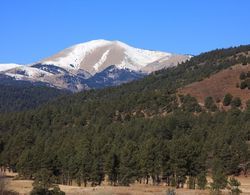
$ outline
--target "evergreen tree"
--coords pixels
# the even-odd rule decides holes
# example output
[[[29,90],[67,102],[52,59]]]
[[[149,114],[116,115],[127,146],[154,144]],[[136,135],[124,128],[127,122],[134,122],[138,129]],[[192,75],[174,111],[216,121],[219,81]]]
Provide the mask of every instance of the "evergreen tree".
[[[130,141],[129,142],[125,144],[123,148],[121,148],[120,166],[119,169],[119,177],[118,179],[120,184],[123,185],[127,186],[135,181],[137,173],[136,167],[136,163],[135,156],[137,149],[136,144]]]
[[[212,97],[210,96],[208,97],[206,97],[205,100],[205,106],[208,110],[213,111],[213,112],[217,110],[217,107]]]
[[[229,93],[228,93],[224,96],[223,103],[224,106],[229,106],[232,100],[233,96]]]
[[[228,185],[229,183],[229,189],[231,190],[231,194],[234,195],[238,195],[243,192],[239,189],[239,187],[241,184],[238,180],[233,177],[232,176],[229,180]]]
[[[247,81],[242,81],[240,84],[240,89],[244,89],[248,86],[246,82]]]
[[[120,164],[118,156],[114,152],[110,152],[107,156],[106,160],[106,164],[105,167],[106,173],[108,176],[109,182],[110,180],[111,185],[116,185],[118,181],[119,169],[119,162]]]
[[[243,72],[241,72],[240,75],[240,80],[245,80],[246,76],[247,75]]]
[[[85,187],[86,187],[88,182],[90,181],[91,177],[91,172],[93,161],[91,153],[91,142],[90,142],[87,137],[86,139],[82,140],[78,149],[77,160],[79,165],[78,176],[78,180],[80,184],[83,182]]]
[[[231,106],[233,107],[237,107],[241,106],[241,99],[238,97],[237,97],[233,98],[233,100],[231,102]]]
[[[221,189],[225,189],[227,185],[227,178],[223,170],[222,163],[223,162],[217,159],[214,159],[212,167],[212,178],[213,182],[211,184],[211,188],[214,192],[215,194],[219,194],[219,193]]]
[[[207,184],[206,173],[205,172],[201,172],[197,177],[197,182],[198,188],[204,190],[205,189]]]

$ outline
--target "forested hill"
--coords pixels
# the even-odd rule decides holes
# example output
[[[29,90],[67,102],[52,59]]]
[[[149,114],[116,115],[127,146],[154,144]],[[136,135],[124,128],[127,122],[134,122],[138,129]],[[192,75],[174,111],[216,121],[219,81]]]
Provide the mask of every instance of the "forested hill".
[[[193,82],[201,80],[219,71],[234,65],[250,63],[250,59],[246,54],[250,49],[250,45],[218,50],[198,55],[187,62],[166,70],[159,71],[141,80],[117,87],[80,93],[67,97],[63,97],[52,103],[37,109],[13,114],[0,115],[0,161],[2,165],[8,166],[17,171],[25,178],[50,178],[50,182],[69,184],[75,181],[80,185],[101,185],[106,174],[110,183],[114,185],[128,185],[136,181],[147,182],[151,178],[154,184],[164,182],[172,186],[183,187],[184,183],[188,182],[190,188],[205,188],[207,174],[211,174],[217,188],[224,188],[227,175],[244,173],[246,175],[249,158],[248,142],[250,138],[250,105],[243,111],[234,106],[227,112],[221,112],[217,109],[210,111],[201,107],[195,98],[187,95],[177,98],[176,93],[177,89]]]
[[[43,86],[35,86],[29,83],[25,82],[9,82],[8,80],[8,82],[0,84],[0,113],[4,113],[13,112],[23,111],[36,108],[42,105],[59,97],[70,94],[70,92],[65,90],[61,90],[54,88]]]
[[[66,98],[61,101],[58,101],[56,107],[63,107],[62,104],[73,106],[80,108],[77,104],[81,104],[84,108],[88,104],[94,105],[94,106],[97,111],[103,107],[107,107],[107,113],[110,109],[112,113],[129,114],[130,116],[139,115],[150,115],[167,113],[176,109],[179,104],[177,103],[176,92],[179,88],[187,85],[196,81],[200,81],[220,71],[228,68],[236,64],[241,64],[250,63],[250,56],[245,54],[250,51],[250,45],[235,47],[227,49],[220,49],[204,53],[194,57],[190,60],[175,67],[159,71],[143,79],[116,87],[103,89],[104,90],[96,90],[86,91]],[[188,101],[193,102],[193,98],[186,97],[184,101]],[[86,115],[90,116],[93,115],[92,111]],[[83,108],[83,112],[87,112],[88,109]],[[187,106],[183,105],[183,109]],[[189,109],[196,109],[194,107]]]

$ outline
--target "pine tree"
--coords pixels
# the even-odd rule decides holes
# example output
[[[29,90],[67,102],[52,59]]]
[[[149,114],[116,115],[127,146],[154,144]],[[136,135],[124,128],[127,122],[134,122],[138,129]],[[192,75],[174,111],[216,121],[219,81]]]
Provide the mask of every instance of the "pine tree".
[[[120,164],[118,156],[114,152],[110,152],[107,156],[105,166],[106,173],[108,176],[109,182],[110,180],[111,185],[115,185],[114,186],[117,184],[119,171],[119,162]]]
[[[246,78],[246,74],[243,72],[241,72],[240,75],[240,80],[244,80]]]
[[[119,177],[118,179],[120,184],[123,185],[127,186],[135,181],[137,173],[135,156],[137,149],[136,144],[130,141],[128,141],[121,150],[120,164],[119,171]]]
[[[207,182],[206,175],[205,171],[201,172],[197,177],[197,182],[198,188],[204,190],[206,188]]]
[[[208,97],[206,97],[205,100],[205,106],[208,110],[213,111],[213,112],[217,110],[217,107],[212,97],[210,96]]]
[[[220,194],[219,193],[221,189],[225,189],[227,185],[227,178],[224,172],[222,165],[223,162],[217,159],[215,159],[213,160],[212,171],[212,178],[213,182],[211,184],[211,188],[216,194]]]
[[[238,180],[233,177],[232,176],[229,180],[228,185],[229,183],[229,189],[231,190],[231,194],[234,195],[238,195],[243,192],[239,189],[239,187],[241,184]]]
[[[231,106],[233,107],[237,107],[241,106],[241,99],[238,97],[237,97],[233,98],[233,100],[231,102]]]
[[[229,93],[228,93],[224,96],[223,103],[224,106],[229,106],[232,100],[233,96]]]

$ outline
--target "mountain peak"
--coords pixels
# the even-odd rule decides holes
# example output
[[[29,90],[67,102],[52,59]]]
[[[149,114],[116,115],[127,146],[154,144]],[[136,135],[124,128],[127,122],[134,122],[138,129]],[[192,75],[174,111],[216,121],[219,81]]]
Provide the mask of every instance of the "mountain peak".
[[[169,57],[173,54],[159,51],[153,51],[142,49],[136,48],[128,45],[118,40],[110,41],[102,39],[97,39],[99,40],[94,40],[83,43],[77,44],[62,51],[46,59],[41,61],[40,63],[45,64],[52,64],[70,70],[74,69],[77,70],[81,69],[85,70],[93,75],[103,70],[113,64],[119,67],[124,68],[128,68],[133,70],[138,71],[144,68],[149,64],[153,63],[163,58]],[[184,55],[180,55],[182,58],[179,60],[184,61],[190,57]]]
[[[18,80],[27,80],[33,82],[46,82],[53,86],[60,88],[69,88],[77,91],[83,89],[87,89],[86,80],[92,77],[99,80],[99,81],[104,80],[105,74],[100,74],[96,77],[94,77],[96,74],[101,73],[111,67],[116,72],[113,74],[109,74],[109,76],[117,75],[114,78],[118,81],[120,78],[120,82],[112,81],[108,78],[109,82],[105,82],[107,85],[112,83],[115,84],[122,83],[126,81],[130,81],[134,78],[137,79],[141,77],[140,75],[145,75],[157,70],[168,67],[177,65],[177,64],[190,58],[188,55],[180,55],[158,51],[152,51],[133,47],[117,40],[111,41],[102,39],[98,39],[74,45],[61,51],[54,55],[31,65],[21,66],[16,65],[9,68],[4,67],[2,73]],[[98,87],[103,84],[98,83]],[[91,83],[94,83],[93,78]]]

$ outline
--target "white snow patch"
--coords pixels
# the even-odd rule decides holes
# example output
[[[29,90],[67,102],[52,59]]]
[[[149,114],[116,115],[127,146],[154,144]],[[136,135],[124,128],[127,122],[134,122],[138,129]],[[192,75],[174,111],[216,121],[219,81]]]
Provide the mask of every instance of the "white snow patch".
[[[108,51],[104,52],[102,56],[98,62],[93,66],[96,71],[98,71],[100,66],[103,65],[104,61],[105,62],[110,51],[111,50],[106,50]]]
[[[116,41],[116,43],[125,49],[125,52],[126,56],[124,60],[119,66],[122,67],[126,66],[127,68],[131,68],[134,70],[140,70],[140,68],[144,67],[150,63],[151,63],[161,58],[165,57],[169,57],[173,54],[164,52],[157,51],[153,51],[136,48],[130,46],[126,44],[119,41]]]
[[[95,50],[96,48],[111,44],[112,42],[104,40],[94,40],[84,43],[75,45],[65,50],[67,52],[65,57],[59,57],[52,61],[44,61],[41,63],[46,64],[52,64],[58,66],[63,67],[67,69],[79,69],[81,63],[85,57],[86,56]],[[74,67],[70,66],[71,63]]]
[[[8,63],[10,64],[0,64],[0,73],[2,71],[6,71],[11,69],[23,66],[24,65],[21,65],[13,63]]]
[[[15,78],[17,80],[22,80],[24,78],[23,75],[20,75],[12,73],[5,73],[5,75]]]
[[[50,61],[43,61],[42,64],[52,64],[56,66],[62,67],[68,70],[74,70],[74,69],[78,70],[82,61],[84,61],[84,58],[88,55],[95,52],[96,49],[106,46],[113,45],[117,45],[122,48],[123,48],[124,52],[124,58],[121,63],[116,65],[121,68],[129,68],[137,71],[149,64],[155,61],[165,57],[169,57],[173,54],[159,51],[153,51],[135,48],[124,43],[119,41],[95,40],[87,42],[75,45],[62,51],[63,55],[54,59]],[[108,57],[109,50],[106,50],[100,60],[95,64],[93,68],[98,72],[105,61]]]
[[[24,79],[22,78],[31,79],[35,79],[40,77],[44,77],[45,75],[47,76],[51,76],[54,74],[44,71],[43,70],[28,66],[22,66],[20,67],[15,68],[17,69],[9,70],[11,71],[4,73],[7,75],[13,77],[17,79]],[[23,72],[21,73],[17,72],[19,71]]]

